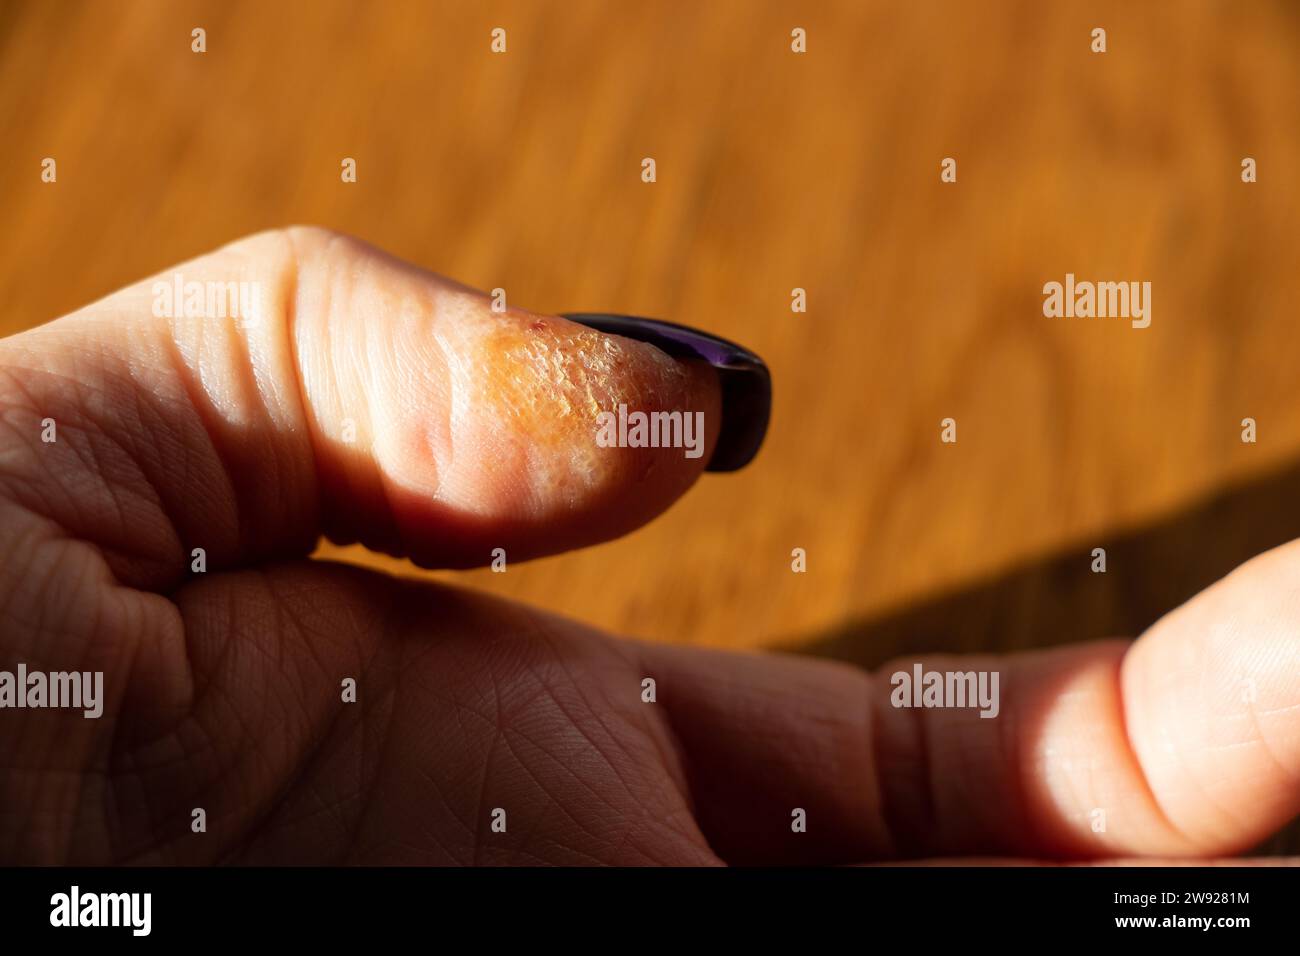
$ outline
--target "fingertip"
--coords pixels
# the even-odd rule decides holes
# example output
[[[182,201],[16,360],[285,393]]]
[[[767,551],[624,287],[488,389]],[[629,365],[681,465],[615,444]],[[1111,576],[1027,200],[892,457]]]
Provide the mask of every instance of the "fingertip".
[[[717,374],[706,361],[670,355],[652,344],[590,328],[561,317],[500,308],[487,296],[356,246],[311,241],[299,272],[297,339],[308,406],[313,410],[329,493],[326,508],[331,537],[407,556],[426,566],[465,567],[488,563],[498,547],[517,560],[589,545],[631,531],[667,508],[708,467],[721,430],[722,398]]]
[[[1168,817],[1202,853],[1237,853],[1273,833],[1300,809],[1294,781],[1300,772],[1300,646],[1293,637],[1300,614],[1300,542],[1292,542],[1259,555],[1157,622],[1138,640],[1125,659],[1122,678],[1130,736],[1147,780]]]

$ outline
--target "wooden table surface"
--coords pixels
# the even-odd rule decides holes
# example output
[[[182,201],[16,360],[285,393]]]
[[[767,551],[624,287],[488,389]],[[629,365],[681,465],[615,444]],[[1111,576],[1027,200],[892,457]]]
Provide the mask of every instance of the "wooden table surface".
[[[1300,16],[1290,2],[1017,3],[526,0],[519,2],[4,2],[0,4],[0,332],[20,331],[252,230],[305,221],[350,232],[419,264],[540,311],[603,310],[666,317],[735,338],[768,358],[777,390],[770,436],[757,462],[734,476],[708,476],[662,519],[619,542],[492,573],[440,575],[561,611],[612,630],[688,644],[801,647],[870,664],[915,649],[1019,647],[1134,632],[1253,553],[1300,534],[1300,402],[1296,402],[1300,127]],[[1152,324],[1044,318],[1041,286],[1065,276],[1152,282]],[[326,546],[323,551],[413,575],[410,565]],[[1108,573],[1090,573],[1092,548],[1108,548]],[[58,184],[40,182],[42,158],[57,158]],[[358,183],[340,182],[342,157],[358,160]],[[940,183],[942,158],[958,159],[958,182]],[[1089,51],[1094,26],[1108,30],[1108,53]],[[790,51],[791,28],[807,29],[807,54]],[[957,444],[939,442],[944,417],[958,421]],[[1258,183],[1240,181],[1244,156],[1257,158]],[[1239,440],[1245,416],[1258,420],[1258,443]],[[192,28],[207,29],[207,53],[191,53]],[[807,289],[807,313],[790,311],[792,288]],[[507,29],[507,53],[489,50],[495,26]],[[641,182],[642,158],[657,160],[657,183]],[[807,549],[807,573],[791,573],[794,547]]]

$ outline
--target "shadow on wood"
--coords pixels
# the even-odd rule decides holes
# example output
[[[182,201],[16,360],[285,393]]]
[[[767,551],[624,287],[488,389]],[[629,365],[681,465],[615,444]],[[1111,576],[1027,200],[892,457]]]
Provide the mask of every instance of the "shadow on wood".
[[[797,642],[799,651],[873,667],[894,656],[930,652],[989,652],[1045,647],[1098,638],[1136,636],[1159,618],[1257,554],[1300,536],[1300,463],[1215,493],[1172,516],[1117,535],[1104,535],[960,589],[878,616],[864,618]],[[1106,549],[1106,573],[1092,571],[1094,547]]]

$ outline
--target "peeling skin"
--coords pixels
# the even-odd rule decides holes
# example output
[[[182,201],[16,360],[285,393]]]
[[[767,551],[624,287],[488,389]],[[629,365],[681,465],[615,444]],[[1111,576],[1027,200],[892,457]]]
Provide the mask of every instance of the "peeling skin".
[[[611,480],[620,469],[634,467],[642,480],[653,468],[653,459],[632,464],[640,451],[681,456],[681,449],[604,449],[596,445],[597,415],[626,403],[631,410],[694,410],[691,400],[696,391],[688,368],[651,345],[601,333],[564,319],[515,310],[502,314],[486,312],[478,299],[454,291],[441,298],[436,336],[447,361],[452,397],[451,422],[455,461],[481,461],[494,471],[502,456],[520,466],[505,472],[528,477],[528,500],[577,505],[589,490]],[[472,444],[474,456],[466,460],[458,450]],[[518,485],[501,491],[518,497]],[[491,481],[491,476],[479,473],[479,481]]]
[[[606,540],[643,525],[681,495],[705,468],[720,426],[717,376],[705,362],[678,362],[650,344],[604,334],[561,318],[515,309],[497,314],[484,294],[400,262],[352,239],[316,230],[291,230],[296,274],[292,289],[292,355],[319,458],[333,464],[320,470],[322,509],[333,517],[327,535],[439,566],[463,563],[483,548],[506,547],[513,560]],[[598,415],[622,404],[632,411],[701,412],[704,420],[703,457],[687,459],[682,448],[601,448],[597,443]]]

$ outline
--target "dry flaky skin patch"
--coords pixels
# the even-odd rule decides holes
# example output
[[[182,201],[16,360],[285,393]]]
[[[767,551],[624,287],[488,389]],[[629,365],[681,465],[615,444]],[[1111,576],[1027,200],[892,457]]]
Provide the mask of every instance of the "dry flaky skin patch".
[[[593,488],[626,477],[628,468],[640,479],[654,469],[657,455],[683,456],[683,449],[628,449],[599,447],[596,442],[598,413],[626,404],[630,410],[659,411],[705,410],[699,402],[700,391],[689,369],[652,346],[594,331],[564,319],[514,310],[502,315],[485,310],[481,297],[456,290],[440,296],[436,338],[447,360],[451,397],[452,465],[443,469],[444,478],[461,466],[527,477],[526,501],[577,506]],[[517,486],[499,492],[519,496],[521,489]]]

